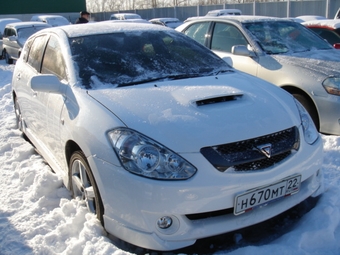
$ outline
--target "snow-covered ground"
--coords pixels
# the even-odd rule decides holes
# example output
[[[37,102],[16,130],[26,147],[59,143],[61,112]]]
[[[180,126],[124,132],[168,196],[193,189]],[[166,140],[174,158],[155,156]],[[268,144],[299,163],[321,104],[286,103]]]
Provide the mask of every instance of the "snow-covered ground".
[[[123,247],[108,238],[94,215],[89,214],[86,208],[78,201],[72,199],[68,190],[63,186],[61,178],[52,172],[50,168],[36,152],[29,142],[25,141],[15,126],[15,118],[11,93],[11,82],[14,65],[8,66],[2,59],[0,65],[0,255],[45,254],[43,255],[61,254],[78,255],[82,254],[101,255],[112,255],[142,253],[146,251],[135,249],[128,251],[117,247]],[[305,210],[303,206],[275,221],[249,229],[249,231],[237,231],[230,236],[215,237],[219,244],[214,244],[214,239],[209,239],[208,249],[202,250],[200,245],[189,250],[184,250],[176,253],[202,253],[239,255],[244,254],[308,255],[313,254],[340,254],[340,137],[323,135],[324,149],[324,162],[323,166],[325,187],[325,193],[316,201],[316,205],[304,213],[299,213],[300,210]],[[292,219],[294,215],[298,215],[296,220]]]

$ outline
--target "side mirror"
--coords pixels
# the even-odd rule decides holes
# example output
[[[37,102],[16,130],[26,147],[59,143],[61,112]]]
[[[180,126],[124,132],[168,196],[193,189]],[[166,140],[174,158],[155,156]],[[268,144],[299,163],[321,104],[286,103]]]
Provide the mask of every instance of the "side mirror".
[[[59,81],[59,80],[55,75],[49,74],[44,74],[42,75],[34,76],[29,80],[28,84],[31,88],[32,90],[42,92],[58,94],[63,94],[65,87],[65,85]]]
[[[336,49],[340,49],[340,43],[337,43],[333,44],[333,47]]]
[[[232,54],[242,56],[254,57],[255,56],[254,52],[250,51],[247,47],[248,46],[242,45],[236,45],[232,47],[231,52]]]

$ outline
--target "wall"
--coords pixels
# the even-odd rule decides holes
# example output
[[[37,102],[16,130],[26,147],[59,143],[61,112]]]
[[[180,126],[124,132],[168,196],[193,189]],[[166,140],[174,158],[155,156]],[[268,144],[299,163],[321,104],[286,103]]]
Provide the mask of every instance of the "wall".
[[[204,16],[209,10],[220,9],[240,9],[244,15],[258,15],[280,17],[294,17],[304,15],[313,15],[324,16],[328,18],[334,18],[335,13],[340,7],[340,0],[330,0],[300,1],[288,1],[282,2],[259,2],[239,4],[212,5],[206,6],[196,6],[180,7],[162,8],[131,10],[125,10],[119,12],[130,12],[139,14],[146,20],[159,17],[176,17],[182,20],[195,16]],[[108,20],[110,15],[118,12],[104,12],[100,13],[92,13],[91,15],[93,19],[97,21]]]
[[[46,13],[60,13],[79,12],[86,9],[86,0],[27,0],[1,0],[7,2],[1,6],[0,11],[0,15],[12,14],[23,14]]]

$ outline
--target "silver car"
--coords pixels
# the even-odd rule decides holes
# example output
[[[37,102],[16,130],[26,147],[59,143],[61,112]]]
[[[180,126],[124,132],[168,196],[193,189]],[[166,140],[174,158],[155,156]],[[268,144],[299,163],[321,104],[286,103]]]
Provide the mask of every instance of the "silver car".
[[[193,19],[185,23],[177,29],[209,48],[232,66],[240,70],[266,80],[286,90],[301,102],[310,114],[320,132],[327,134],[340,135],[340,51],[334,49],[330,44],[323,40],[314,33],[300,24],[291,20],[275,18],[250,16],[223,16],[217,17]]]
[[[2,55],[5,59],[7,64],[13,64],[13,60],[15,60],[19,58],[24,44],[29,36],[30,36],[36,32],[45,28],[51,27],[51,25],[41,22],[35,22],[19,22],[7,24],[4,31],[3,40],[3,46]]]

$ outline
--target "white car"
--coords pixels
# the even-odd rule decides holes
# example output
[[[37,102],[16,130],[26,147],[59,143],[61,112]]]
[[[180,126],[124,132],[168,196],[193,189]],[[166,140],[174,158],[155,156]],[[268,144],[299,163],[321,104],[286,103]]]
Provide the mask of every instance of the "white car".
[[[2,55],[5,59],[7,64],[13,64],[13,61],[19,59],[22,49],[22,48],[28,37],[38,31],[52,26],[45,23],[40,22],[36,22],[30,21],[32,22],[19,22],[7,24],[4,31],[3,40],[3,46]]]
[[[10,23],[21,22],[21,20],[16,18],[2,18],[4,19],[0,19],[0,52],[1,54],[3,50],[3,36],[4,30],[6,25]],[[3,56],[4,55],[0,54],[0,60],[3,57]]]
[[[86,25],[73,25],[42,30],[29,38],[15,67],[12,80],[13,96],[18,127],[34,145],[55,172],[62,176],[66,187],[94,213],[110,234],[135,245],[154,250],[172,250],[192,245],[198,239],[224,233],[258,223],[281,213],[310,197],[319,195],[322,190],[322,172],[323,148],[322,141],[310,117],[303,107],[287,92],[262,80],[233,69],[205,47],[173,29],[150,24],[97,22]]]
[[[217,16],[234,15],[242,15],[242,14],[241,10],[237,9],[220,9],[216,10],[212,10],[207,13],[206,16]]]
[[[42,22],[49,24],[53,27],[58,26],[68,25],[72,23],[63,16],[59,15],[34,15],[33,17],[32,15],[31,21],[35,21]]]
[[[174,29],[180,25],[184,23],[183,22],[176,18],[155,18],[148,21],[154,24],[169,27]]]
[[[110,20],[120,20],[137,19],[141,19],[143,18],[139,15],[135,13],[115,13],[110,16]]]

